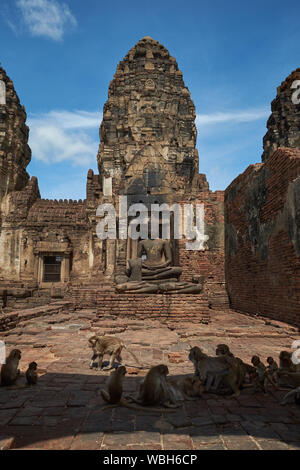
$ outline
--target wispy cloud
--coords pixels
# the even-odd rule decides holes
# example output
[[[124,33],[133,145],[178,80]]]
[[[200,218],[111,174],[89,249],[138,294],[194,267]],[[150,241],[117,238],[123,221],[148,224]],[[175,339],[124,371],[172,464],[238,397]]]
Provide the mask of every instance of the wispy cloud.
[[[33,114],[29,116],[30,137],[29,141],[33,154],[34,158],[50,164],[59,162],[68,161],[75,165],[86,166],[95,160],[97,153],[99,143],[98,130],[101,120],[101,112],[73,111],[58,110],[47,113],[38,115]]]
[[[197,127],[201,127],[209,125],[213,125],[221,123],[235,123],[250,122],[265,118],[270,114],[269,110],[265,108],[260,108],[258,109],[251,109],[244,111],[218,112],[210,114],[198,114],[196,119],[196,123]]]
[[[200,172],[206,174],[212,190],[221,189],[225,189],[236,176],[243,171],[251,164],[260,161],[262,150],[262,138],[265,132],[265,122],[270,113],[269,108],[256,108],[223,112],[214,112],[210,114],[205,114],[197,115],[196,122],[198,133],[197,145],[199,152],[199,162]]]
[[[74,27],[77,25],[77,21],[67,4],[53,0],[17,0],[16,5],[20,10],[22,17],[22,21],[27,29],[28,29],[31,35],[49,38],[55,41],[61,41],[66,30],[70,27]],[[16,32],[16,26],[10,21],[9,23],[11,28]]]
[[[198,145],[200,160],[200,172],[206,173],[212,189],[223,189],[242,171],[251,163],[259,161],[262,149],[262,138],[265,126],[265,119],[270,112],[266,109],[261,108],[241,111],[219,112],[198,115],[196,121],[198,132]],[[99,142],[99,136],[98,132],[102,117],[101,112],[80,110],[75,111],[61,110],[54,110],[43,114],[33,114],[29,115],[30,136],[29,143],[32,149],[34,161],[38,161],[52,165],[65,163],[65,169],[70,165],[78,168],[70,171],[80,172],[95,165]],[[51,191],[67,194],[64,182],[60,184],[57,180]],[[75,187],[72,195],[76,193]],[[80,177],[76,176],[78,182]]]

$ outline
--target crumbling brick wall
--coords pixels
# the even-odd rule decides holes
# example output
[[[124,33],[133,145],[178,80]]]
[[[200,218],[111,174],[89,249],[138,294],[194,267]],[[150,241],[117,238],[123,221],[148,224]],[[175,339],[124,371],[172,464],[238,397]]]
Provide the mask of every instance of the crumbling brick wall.
[[[237,177],[225,191],[225,265],[226,285],[231,305],[234,309],[252,314],[258,314],[300,325],[300,151],[296,149],[280,148],[264,163],[249,166],[245,172]]]
[[[186,239],[184,238],[178,241],[178,250],[179,254],[178,259],[179,264],[182,268],[182,273],[180,280],[190,282],[198,276],[204,276],[204,289],[203,293],[207,296],[211,305],[215,307],[219,306],[223,308],[228,306],[228,298],[225,289],[224,228],[224,191],[218,191],[212,192],[208,190],[197,193],[199,194],[185,201],[181,201],[181,205],[193,203],[193,205],[200,204],[204,204],[204,230],[209,239],[204,244],[204,250],[186,250]]]

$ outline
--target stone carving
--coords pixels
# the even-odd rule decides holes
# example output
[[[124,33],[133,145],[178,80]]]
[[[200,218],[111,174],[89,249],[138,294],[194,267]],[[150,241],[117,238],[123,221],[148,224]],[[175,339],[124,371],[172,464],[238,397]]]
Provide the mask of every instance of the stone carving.
[[[136,44],[119,64],[114,78],[110,84],[108,98],[103,110],[103,119],[100,130],[101,141],[97,158],[100,175],[112,170],[115,187],[124,187],[124,182],[128,181],[129,186],[142,175],[142,164],[131,181],[126,180],[125,176],[137,156],[144,155],[149,145],[153,147],[155,156],[161,156],[168,161],[166,172],[175,183],[178,198],[183,194],[190,193],[193,187],[199,189],[199,185],[208,190],[207,181],[203,182],[198,173],[198,154],[195,148],[197,133],[195,123],[195,108],[184,82],[176,61],[169,53],[166,48],[150,37],[145,37]],[[173,186],[168,189],[168,193],[174,193]],[[150,186],[146,191],[153,192]],[[173,155],[169,160],[166,155]],[[154,162],[152,157],[149,163]],[[183,162],[182,166],[177,164]]]
[[[172,266],[172,250],[170,240],[156,239],[154,240],[148,239],[139,242],[138,247],[137,258],[129,259],[129,267],[127,280],[124,276],[116,277],[117,289],[120,292],[127,292],[125,291],[144,293],[155,293],[159,292],[172,293],[200,293],[202,289],[202,283],[195,284],[184,282],[177,281],[183,270],[177,266]],[[145,253],[147,259],[143,260],[142,258]]]
[[[0,105],[6,105],[6,87],[4,81],[0,80]]]
[[[295,89],[291,87],[300,80],[300,67],[290,74],[277,90],[277,95],[271,105],[272,113],[267,122],[267,126],[268,130],[263,139],[263,143],[264,151],[262,157],[262,161],[264,162],[280,147],[288,147],[300,149],[300,114],[299,112],[300,104],[296,104],[293,99],[293,96]]]
[[[26,113],[24,107],[20,105],[20,102],[12,82],[6,74],[4,70],[0,66],[0,201],[5,194],[17,190],[23,190],[29,181],[29,176],[26,170],[31,158],[31,151],[28,145],[28,140],[29,130],[26,124]]]

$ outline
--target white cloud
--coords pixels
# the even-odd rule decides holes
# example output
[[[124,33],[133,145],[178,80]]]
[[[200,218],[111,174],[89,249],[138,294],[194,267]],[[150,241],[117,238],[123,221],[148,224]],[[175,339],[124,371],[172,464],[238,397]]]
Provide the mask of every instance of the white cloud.
[[[268,108],[264,108],[252,109],[254,108],[241,111],[216,112],[209,114],[202,114],[197,116],[196,121],[198,133],[197,144],[199,155],[199,162],[200,172],[206,174],[209,183],[212,190],[220,189],[221,190],[225,189],[238,174],[244,171],[250,164],[258,162],[261,158],[262,150],[262,140],[265,133],[265,127],[266,119],[270,113]]]
[[[196,118],[196,123],[197,127],[209,126],[218,124],[223,123],[233,123],[250,122],[265,118],[270,114],[269,110],[265,108],[259,108],[257,109],[251,109],[244,111],[221,112],[217,112],[210,114],[198,114]]]
[[[262,137],[256,128],[262,126],[261,120],[268,116],[269,111],[265,109],[250,109],[242,111],[218,112],[207,114],[198,115],[196,121],[199,132],[198,139],[198,147],[200,155],[200,172],[205,172],[214,187],[220,187],[223,173],[223,182],[229,183],[235,175],[250,163],[259,160],[261,141]],[[99,143],[99,136],[98,132],[102,117],[101,112],[55,110],[42,114],[33,114],[29,116],[30,137],[29,141],[33,154],[33,158],[49,164],[66,162],[78,167],[91,167],[95,164]],[[250,123],[242,127],[239,123]],[[224,173],[225,169],[228,174],[226,178]],[[251,123],[255,123],[254,130]]]
[[[33,115],[29,116],[28,124],[30,128],[30,135],[29,142],[34,158],[50,164],[65,161],[69,161],[75,165],[86,166],[95,161],[99,144],[99,140],[97,136],[101,121],[101,112],[76,111],[72,112],[60,110],[38,115]]]
[[[71,12],[67,4],[53,0],[17,0],[16,4],[20,8],[23,21],[33,36],[43,36],[58,41],[62,40],[64,34],[67,27],[75,27],[77,24],[77,20]]]

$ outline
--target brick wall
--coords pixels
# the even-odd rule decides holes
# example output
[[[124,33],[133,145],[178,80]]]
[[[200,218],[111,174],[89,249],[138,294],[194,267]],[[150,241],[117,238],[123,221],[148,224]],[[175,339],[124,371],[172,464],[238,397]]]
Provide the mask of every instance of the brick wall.
[[[181,294],[112,294],[108,292],[99,292],[99,289],[73,288],[68,295],[67,300],[72,303],[72,308],[96,307],[98,317],[109,315],[115,316],[136,317],[140,319],[155,318],[160,318],[171,319],[177,321],[185,320],[190,321],[194,320],[201,323],[209,323],[211,311],[208,304],[207,297],[201,294],[197,295],[189,294],[179,295]]]
[[[300,151],[295,149],[280,148],[263,164],[250,165],[245,172],[237,177],[225,191],[225,246],[226,258],[225,263],[226,285],[232,308],[252,314],[259,314],[300,325]]]
[[[200,204],[204,204],[205,235],[209,237],[205,245],[205,251],[186,250],[186,239],[178,240],[179,256],[179,264],[182,268],[182,274],[179,280],[191,282],[194,275],[204,276],[205,280],[204,287],[204,292],[207,296],[212,307],[220,307],[225,308],[229,306],[228,299],[225,289],[225,275],[224,242],[224,191],[218,191],[214,192],[206,191],[201,191],[197,197],[187,201],[181,201],[182,205],[187,203]]]

